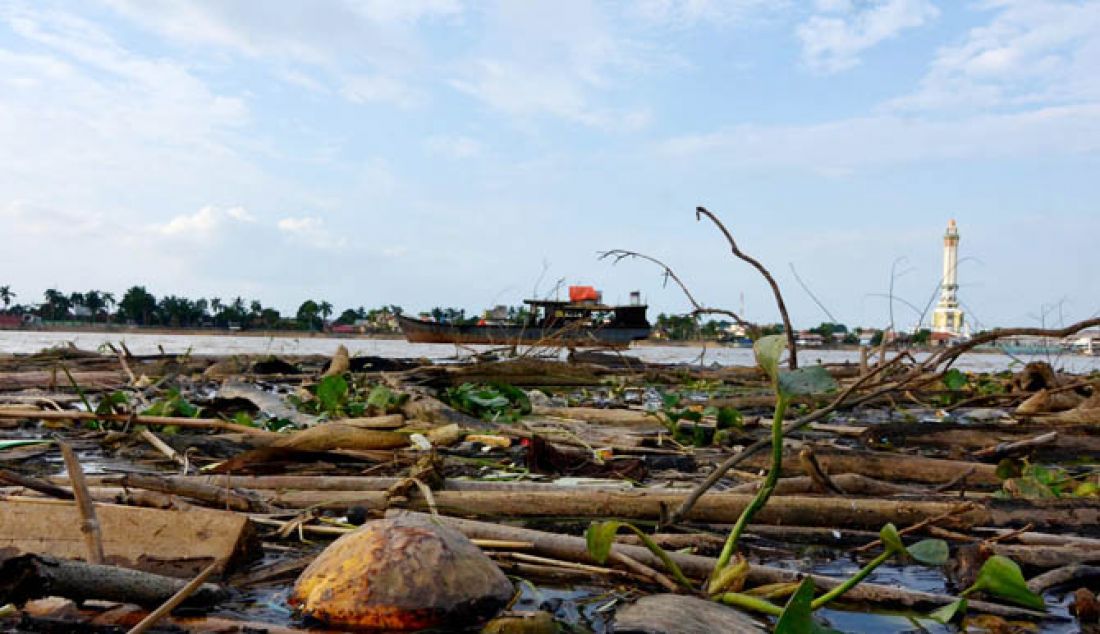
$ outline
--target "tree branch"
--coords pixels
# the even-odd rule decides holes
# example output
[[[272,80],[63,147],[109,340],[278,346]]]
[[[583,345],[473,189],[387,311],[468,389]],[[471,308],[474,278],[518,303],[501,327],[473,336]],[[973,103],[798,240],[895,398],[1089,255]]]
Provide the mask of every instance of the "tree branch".
[[[616,264],[625,258],[636,258],[648,261],[661,268],[666,281],[670,279],[682,290],[693,308],[690,314],[696,316],[703,314],[720,314],[731,318],[738,324],[755,335],[760,331],[758,326],[746,321],[742,317],[731,311],[724,309],[706,307],[700,304],[680,277],[667,265],[661,261],[651,256],[637,252],[621,249],[615,249],[599,253],[599,260],[612,258]]]
[[[758,270],[771,287],[785,328],[788,345],[789,356],[788,360],[789,368],[793,370],[797,368],[796,339],[782,295],[778,285],[768,270],[757,260],[741,251],[737,245],[732,235],[716,216],[705,208],[700,206],[696,210],[697,221],[704,215],[712,221],[725,236],[734,256],[746,262]]]

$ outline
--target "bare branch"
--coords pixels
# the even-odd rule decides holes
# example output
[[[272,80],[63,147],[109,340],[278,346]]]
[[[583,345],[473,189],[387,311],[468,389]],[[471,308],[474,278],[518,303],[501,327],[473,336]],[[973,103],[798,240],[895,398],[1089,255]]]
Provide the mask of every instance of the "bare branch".
[[[700,497],[723,477],[731,469],[758,452],[771,446],[770,436],[752,443],[740,452],[729,457],[709,474],[706,479],[696,486],[680,505],[670,513],[665,524],[670,525],[680,522],[691,510]],[[872,378],[881,374],[905,357],[899,356],[887,363],[879,366],[850,385],[837,395],[831,403],[783,426],[784,436],[826,416],[838,408],[846,404],[847,399],[856,391],[868,383]],[[876,394],[894,390],[892,386],[879,390]]]
[[[789,263],[789,267],[797,282],[815,303],[827,316],[832,324],[840,323],[816,296],[804,282],[798,273],[793,263]]]
[[[789,357],[788,362],[790,369],[797,369],[797,360],[796,339],[782,295],[778,285],[771,274],[760,262],[744,253],[738,247],[732,235],[719,219],[711,212],[701,206],[696,209],[697,221],[704,215],[716,225],[726,238],[734,256],[746,262],[758,270],[771,287],[784,325],[788,342]]]
[[[615,249],[599,253],[599,259],[612,259],[615,264],[627,258],[636,258],[648,261],[656,265],[662,269],[662,274],[666,281],[671,280],[682,290],[693,308],[690,314],[694,317],[704,314],[720,314],[731,318],[739,325],[754,334],[759,333],[759,327],[745,320],[740,316],[732,311],[716,308],[706,307],[700,304],[680,277],[667,265],[661,261],[651,256],[637,252],[620,249]]]
[[[936,370],[942,366],[946,369],[960,356],[978,346],[995,341],[1001,338],[1012,336],[1027,336],[1044,337],[1061,339],[1085,329],[1100,326],[1100,318],[1095,318],[1075,323],[1062,329],[1022,328],[998,328],[979,335],[932,355],[918,367],[925,372]]]

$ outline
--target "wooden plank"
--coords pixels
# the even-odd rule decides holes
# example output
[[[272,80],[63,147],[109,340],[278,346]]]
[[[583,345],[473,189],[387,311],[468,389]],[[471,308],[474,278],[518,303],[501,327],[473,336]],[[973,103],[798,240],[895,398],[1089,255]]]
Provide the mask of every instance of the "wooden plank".
[[[249,558],[255,551],[257,540],[253,529],[245,516],[230,512],[199,509],[172,511],[97,503],[96,509],[102,532],[105,563],[169,576],[185,578],[192,577],[214,561],[225,560],[216,572],[220,573]],[[0,501],[0,550],[13,549],[17,553],[43,554],[65,559],[85,559],[86,551],[79,510],[74,503],[63,501],[36,503],[24,501]]]
[[[63,390],[71,387],[68,377],[61,371],[46,371],[39,370],[20,372],[0,372],[0,391],[12,391],[36,388],[50,390],[59,389]],[[128,378],[122,370],[95,370],[91,371],[72,371],[73,380],[85,391],[115,389],[126,385]]]

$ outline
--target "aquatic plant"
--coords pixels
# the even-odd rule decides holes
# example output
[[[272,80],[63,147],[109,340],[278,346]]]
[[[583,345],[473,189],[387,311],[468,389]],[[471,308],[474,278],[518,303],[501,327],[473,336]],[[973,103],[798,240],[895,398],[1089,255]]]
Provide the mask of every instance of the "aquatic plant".
[[[443,394],[443,400],[460,411],[485,420],[496,421],[516,421],[522,416],[531,413],[532,409],[528,396],[520,389],[505,383],[496,382],[488,384],[478,384],[466,383],[446,390]]]

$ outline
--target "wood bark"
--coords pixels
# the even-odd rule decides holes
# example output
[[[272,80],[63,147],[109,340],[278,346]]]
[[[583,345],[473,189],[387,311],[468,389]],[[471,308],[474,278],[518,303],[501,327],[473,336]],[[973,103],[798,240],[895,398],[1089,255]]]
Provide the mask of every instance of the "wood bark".
[[[187,480],[144,474],[126,474],[118,477],[107,477],[102,480],[126,488],[135,488],[182,496],[205,502],[217,508],[236,511],[266,513],[271,511],[269,505],[253,492],[229,488],[223,483],[218,487],[218,477],[210,478],[210,484]]]
[[[535,492],[485,491],[442,491],[433,493],[436,506],[441,512],[475,517],[547,517],[612,518],[657,520],[685,498],[685,494],[665,491],[565,491]],[[950,499],[894,500],[840,497],[774,496],[753,520],[757,523],[774,525],[861,528],[877,530],[885,524],[908,525],[958,511],[959,503]],[[1036,526],[1095,530],[1100,523],[1100,502],[1085,500],[1058,500],[1038,501],[990,499],[944,521],[945,526],[961,529],[977,526],[1021,526],[1030,522]],[[381,511],[393,506],[383,492],[315,492],[287,491],[272,496],[271,501],[279,506],[299,508],[314,506],[343,509],[358,505],[372,511]],[[753,496],[743,494],[711,493],[701,498],[689,515],[690,520],[713,523],[734,523]],[[423,499],[414,497],[406,502],[409,508],[426,511],[429,507]]]
[[[21,555],[0,560],[0,597],[9,602],[20,603],[29,599],[51,596],[60,596],[79,601],[93,599],[124,602],[147,606],[155,606],[161,604],[185,586],[186,582],[176,578],[114,566],[94,564],[37,555]],[[226,592],[217,586],[206,584],[191,596],[190,605],[211,605],[226,598]]]
[[[966,474],[965,483],[970,488],[978,486],[987,487],[1000,486],[1001,480],[997,477],[995,465],[938,459],[897,453],[830,449],[817,447],[814,452],[823,469],[830,474],[855,473],[878,480],[935,484],[943,484]],[[790,476],[804,475],[797,453],[785,449],[783,464],[783,475]],[[756,454],[741,463],[747,467],[765,469],[770,465],[770,456]]]
[[[549,416],[584,421],[589,423],[613,426],[652,426],[656,428],[663,428],[660,418],[654,414],[638,410],[625,409],[619,408],[609,409],[590,407],[561,407],[535,406],[532,413],[536,416]]]
[[[104,561],[104,555],[101,530],[93,502],[84,478],[83,470],[73,450],[67,443],[58,442],[70,481],[76,505],[79,511],[81,519],[80,530],[84,537],[87,550],[86,555],[88,562],[101,565]]]
[[[885,496],[925,493],[916,488],[873,479],[859,474],[844,473],[830,476],[830,480],[846,495]],[[828,493],[811,476],[798,476],[800,477],[780,478],[773,494],[780,495],[813,494]],[[763,482],[749,482],[730,488],[726,492],[750,493],[758,490]]]
[[[1045,569],[1056,568],[1077,563],[1100,563],[1100,549],[1071,546],[1054,546],[1048,545],[1036,546],[995,543],[988,546],[989,550],[995,554],[1006,556],[1022,565]]]
[[[280,435],[257,428],[231,423],[218,419],[209,419],[119,414],[99,414],[92,412],[69,410],[8,409],[0,408],[0,418],[39,420],[100,420],[154,426],[175,426],[185,428],[219,430],[261,436],[281,437]]]
[[[248,496],[248,490],[259,491],[281,490],[294,491],[384,491],[403,480],[397,477],[351,476],[306,476],[290,475],[256,476],[195,475],[191,476],[161,476],[168,483],[201,484],[222,488],[239,489]],[[629,483],[610,481],[571,487],[550,482],[510,481],[491,481],[451,479],[445,481],[443,489],[455,491],[558,491],[623,490],[632,488]],[[87,476],[89,483],[94,486],[111,485],[120,482],[120,476]],[[66,484],[66,479],[51,476],[49,483]],[[27,486],[21,482],[12,482],[16,485]],[[63,488],[60,493],[69,494]],[[0,470],[0,480],[4,471]]]
[[[0,372],[0,391],[16,391],[36,388],[46,390],[66,390],[72,388],[68,378],[62,371],[37,370],[39,371],[9,372]],[[126,386],[128,378],[122,370],[92,370],[90,371],[75,371],[71,372],[73,379],[82,390],[89,391],[99,391],[117,389]]]

